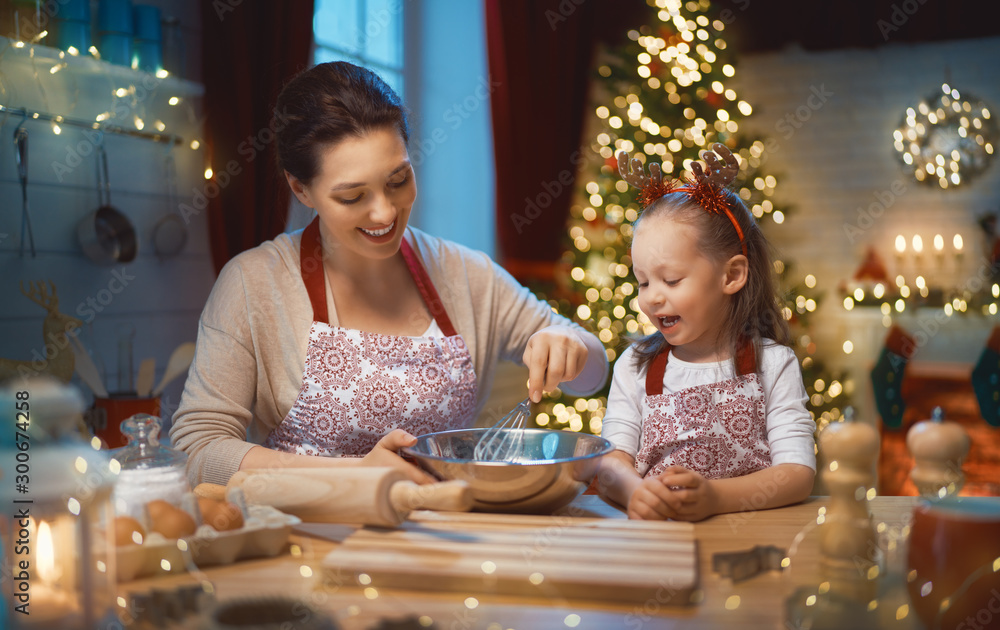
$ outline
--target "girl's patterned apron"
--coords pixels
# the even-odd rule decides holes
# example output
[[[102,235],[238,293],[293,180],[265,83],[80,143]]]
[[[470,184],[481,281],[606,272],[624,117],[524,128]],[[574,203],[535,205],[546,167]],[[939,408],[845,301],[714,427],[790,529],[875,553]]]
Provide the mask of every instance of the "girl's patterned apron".
[[[674,464],[695,471],[710,479],[741,476],[769,467],[771,463],[766,431],[765,404],[760,377],[756,372],[753,345],[745,344],[737,356],[738,374],[735,378],[708,385],[690,387],[671,394],[663,395],[663,380],[670,348],[666,347],[650,361],[646,377],[640,448],[635,459],[636,470],[643,476],[655,476]]]
[[[301,454],[331,456],[362,456],[368,453],[385,434],[398,427],[416,435],[471,426],[478,391],[472,358],[463,339],[456,332],[427,273],[404,237],[400,250],[423,299],[444,336],[405,337],[371,333],[329,325],[318,217],[303,231],[300,260],[303,279],[311,302],[315,321],[311,325],[302,384],[297,400],[279,426],[270,433],[263,447]]]

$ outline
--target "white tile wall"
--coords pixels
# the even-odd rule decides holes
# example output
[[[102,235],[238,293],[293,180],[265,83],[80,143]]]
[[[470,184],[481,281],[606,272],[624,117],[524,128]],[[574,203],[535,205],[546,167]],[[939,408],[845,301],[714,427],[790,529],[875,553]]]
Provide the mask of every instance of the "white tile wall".
[[[63,123],[57,136],[49,122],[28,119],[24,124],[29,133],[29,197],[37,258],[19,256],[21,223],[20,187],[14,160],[12,135],[21,118],[0,115],[0,356],[25,360],[44,347],[42,332],[43,310],[19,294],[19,282],[51,279],[58,291],[61,311],[85,321],[82,338],[107,370],[109,390],[116,389],[118,339],[122,325],[135,325],[133,369],[147,356],[157,359],[157,383],[174,348],[182,342],[195,340],[198,318],[215,278],[211,262],[205,214],[187,216],[188,241],[179,255],[165,258],[156,257],[150,237],[157,222],[178,209],[171,205],[165,174],[165,158],[169,150],[174,157],[178,176],[176,202],[191,204],[192,191],[204,186],[205,149],[192,150],[190,140],[201,138],[201,85],[171,77],[162,80],[88,58],[60,59],[54,49],[42,47],[16,49],[0,38],[0,103],[8,107],[36,110],[91,121],[101,112],[112,111],[116,125],[134,127],[136,115],[144,122],[144,131],[153,131],[157,120],[165,124],[165,132],[182,136],[184,144],[170,149],[165,144],[121,135],[105,134],[112,204],[129,217],[135,225],[139,242],[137,259],[130,263],[103,267],[85,257],[77,241],[76,226],[99,205],[93,132]],[[177,406],[184,379],[179,377],[165,392],[164,407]],[[197,16],[197,6],[191,1],[188,8],[186,20]],[[135,89],[120,99],[113,94],[118,88]],[[65,61],[67,65],[53,75],[48,69]],[[171,96],[182,97],[177,107],[166,103]]]
[[[906,108],[939,90],[942,82],[987,101],[995,115],[1000,115],[1000,38],[908,45],[890,44],[876,49],[808,52],[797,49],[740,57],[734,87],[755,109],[742,128],[775,141],[766,169],[778,178],[777,199],[794,206],[783,225],[768,223],[765,231],[802,276],[813,273],[827,298],[815,315],[812,334],[827,362],[853,371],[861,401],[870,399],[869,369],[884,340],[885,330],[872,332],[868,318],[845,312],[836,286],[852,277],[869,245],[875,247],[893,275],[900,272],[893,245],[896,234],[923,236],[925,253],[920,265],[908,258],[901,271],[911,282],[918,272],[942,284],[962,285],[976,273],[985,243],[975,217],[987,210],[1000,211],[1000,164],[994,163],[984,174],[956,189],[943,190],[915,182],[897,159],[891,135],[902,119]],[[976,362],[989,330],[1000,318],[967,315],[952,318],[917,351],[916,362]],[[876,202],[876,193],[892,190],[893,183],[906,189],[873,225],[853,244],[845,234],[844,224],[857,221],[858,209]],[[967,253],[960,261],[949,255],[940,266],[926,253],[936,232],[946,236],[949,248],[952,234],[963,234]],[[899,320],[910,331],[920,330],[919,322],[934,315],[921,312]],[[831,94],[815,109],[798,109],[808,104],[814,88]],[[802,115],[797,129],[781,122],[798,110]],[[850,357],[841,350],[844,339],[854,339],[856,350]]]

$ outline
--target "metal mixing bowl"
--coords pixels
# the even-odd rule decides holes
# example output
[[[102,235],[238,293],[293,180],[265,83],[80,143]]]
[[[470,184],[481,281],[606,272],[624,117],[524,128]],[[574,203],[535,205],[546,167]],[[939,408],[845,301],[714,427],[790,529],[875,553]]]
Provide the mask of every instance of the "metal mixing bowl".
[[[588,487],[596,473],[600,457],[614,451],[613,445],[606,439],[592,435],[567,431],[540,429],[524,429],[524,449],[520,457],[511,462],[475,461],[473,454],[476,444],[488,429],[476,428],[433,433],[419,436],[415,445],[401,449],[432,475],[443,480],[464,480],[470,485],[475,502],[474,508],[481,511],[494,512],[547,514],[568,504]]]

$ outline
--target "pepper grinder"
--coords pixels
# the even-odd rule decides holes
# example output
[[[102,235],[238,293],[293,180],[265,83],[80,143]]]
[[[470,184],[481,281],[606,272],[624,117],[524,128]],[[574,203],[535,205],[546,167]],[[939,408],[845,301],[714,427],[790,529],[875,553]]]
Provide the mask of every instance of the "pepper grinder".
[[[933,410],[931,419],[916,423],[908,432],[906,442],[915,464],[910,473],[910,477],[922,497],[931,498],[943,498],[950,495],[957,495],[963,486],[965,479],[961,466],[970,448],[970,440],[964,429],[957,423],[945,421],[942,407],[937,407]]]
[[[823,480],[830,494],[830,501],[820,526],[821,569],[832,594],[867,603],[874,598],[876,591],[876,579],[879,574],[879,556],[875,529],[872,524],[868,501],[874,494],[874,468],[879,449],[879,437],[874,427],[866,423],[854,422],[854,411],[850,407],[845,412],[843,422],[829,424],[819,436],[819,447],[828,463],[822,472]]]

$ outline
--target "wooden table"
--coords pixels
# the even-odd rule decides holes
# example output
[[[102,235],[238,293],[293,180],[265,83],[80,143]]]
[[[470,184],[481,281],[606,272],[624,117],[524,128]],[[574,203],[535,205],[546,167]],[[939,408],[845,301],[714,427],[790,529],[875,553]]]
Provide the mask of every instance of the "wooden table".
[[[574,628],[614,629],[691,628],[785,628],[785,600],[799,586],[816,586],[820,583],[815,523],[826,503],[826,497],[815,497],[801,504],[777,509],[717,516],[696,524],[700,573],[700,602],[684,607],[662,605],[654,597],[642,604],[620,605],[561,599],[551,600],[475,593],[434,593],[364,589],[356,584],[319,586],[319,563],[336,544],[325,538],[343,534],[344,526],[305,524],[292,536],[293,550],[271,559],[243,561],[229,566],[205,569],[203,577],[211,581],[220,600],[237,597],[286,595],[297,597],[332,615],[344,629],[380,628],[380,620],[422,619],[439,629]],[[775,545],[789,550],[790,566],[783,571],[772,571],[738,583],[712,572],[713,553],[746,550],[756,545]],[[911,519],[914,497],[877,497],[870,503],[874,522],[880,525],[879,545],[890,560],[902,561],[894,541]],[[562,512],[576,516],[626,518],[621,510],[592,495],[581,496]],[[190,584],[195,580],[190,574],[138,580],[120,585],[121,595]]]

